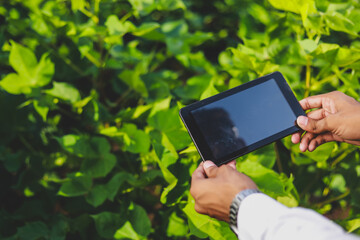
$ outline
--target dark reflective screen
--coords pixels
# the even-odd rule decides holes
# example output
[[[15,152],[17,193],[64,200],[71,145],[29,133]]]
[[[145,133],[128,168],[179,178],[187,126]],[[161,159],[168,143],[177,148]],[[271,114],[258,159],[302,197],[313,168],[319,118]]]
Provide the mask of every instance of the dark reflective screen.
[[[197,109],[191,112],[198,126],[215,158],[218,159],[230,154],[254,143],[294,126],[296,117],[279,88],[275,80],[271,79],[254,87],[245,90]]]

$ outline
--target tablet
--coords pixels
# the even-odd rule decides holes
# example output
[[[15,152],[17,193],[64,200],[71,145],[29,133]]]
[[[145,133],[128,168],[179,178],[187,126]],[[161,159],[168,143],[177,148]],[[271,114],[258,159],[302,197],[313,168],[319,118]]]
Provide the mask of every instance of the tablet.
[[[190,135],[200,155],[203,160],[211,160],[218,166],[296,132],[301,129],[296,125],[296,120],[299,115],[305,115],[304,112],[289,86],[280,72],[274,72],[274,73],[264,76],[208,98],[189,105],[180,110],[180,116]]]

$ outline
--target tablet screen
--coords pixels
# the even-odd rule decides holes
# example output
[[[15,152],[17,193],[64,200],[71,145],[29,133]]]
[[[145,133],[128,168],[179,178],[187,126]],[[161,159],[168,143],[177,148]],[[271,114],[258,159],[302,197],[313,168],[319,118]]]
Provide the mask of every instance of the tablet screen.
[[[231,155],[235,151],[242,149],[261,140],[287,129],[293,127],[296,120],[296,116],[279,87],[274,79],[271,79],[253,87],[244,90],[193,110],[190,112],[193,117],[198,128],[214,157],[218,159]]]

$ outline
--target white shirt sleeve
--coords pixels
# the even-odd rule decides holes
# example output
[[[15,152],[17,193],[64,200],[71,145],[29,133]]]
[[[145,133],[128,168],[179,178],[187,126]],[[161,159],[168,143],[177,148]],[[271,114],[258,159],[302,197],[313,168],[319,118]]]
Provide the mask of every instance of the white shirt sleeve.
[[[238,238],[242,240],[310,240],[314,239],[319,240],[337,240],[341,239],[348,240],[360,240],[360,238],[354,235],[347,233],[339,226],[316,212],[315,211],[299,207],[295,208],[289,208],[281,204],[263,193],[256,193],[248,196],[243,200],[240,206],[237,217],[238,229]]]

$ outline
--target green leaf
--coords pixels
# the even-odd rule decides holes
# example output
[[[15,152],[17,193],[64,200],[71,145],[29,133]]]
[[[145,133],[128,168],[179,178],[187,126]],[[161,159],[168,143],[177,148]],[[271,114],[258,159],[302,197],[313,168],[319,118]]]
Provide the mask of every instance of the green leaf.
[[[81,166],[81,172],[82,172],[96,178],[97,177],[105,177],[114,167],[116,163],[116,158],[113,154],[107,153],[99,153],[101,154],[96,157],[92,157],[92,158],[89,157],[84,160]]]
[[[148,97],[148,91],[145,85],[140,76],[140,72],[126,69],[119,74],[119,78],[129,86],[129,87],[137,92],[138,92],[144,97]]]
[[[94,151],[94,155],[92,156],[87,153],[87,157],[84,160],[81,166],[81,171],[94,177],[103,177],[107,175],[114,167],[116,163],[116,157],[110,153],[110,145],[108,141],[104,138],[98,137],[93,137],[88,144],[87,150],[91,148]]]
[[[44,92],[49,95],[60,99],[66,101],[70,101],[68,102],[74,103],[80,100],[81,99],[79,91],[71,85],[67,83],[63,82],[53,82],[53,88],[48,90],[45,90]]]
[[[190,46],[184,40],[184,39],[177,37],[167,37],[165,41],[166,41],[167,48],[169,52],[175,55],[183,54],[185,53],[189,53],[190,51]]]
[[[61,138],[56,138],[62,147],[67,151],[75,155],[84,159],[81,165],[81,172],[90,175],[94,177],[104,177],[112,170],[116,163],[116,157],[110,153],[111,147],[108,141],[104,138],[100,137],[96,137],[90,138],[86,136],[70,135],[66,135]]]
[[[180,0],[159,0],[157,6],[158,10],[162,11],[164,10],[171,11],[177,9],[181,9],[185,10],[186,8],[185,4]]]
[[[125,221],[124,216],[120,215],[122,214],[117,213],[107,212],[105,211],[95,215],[91,215],[95,222],[95,226],[98,233],[101,237],[108,239],[112,239],[118,228],[123,225]]]
[[[85,0],[71,0],[71,5],[72,11],[77,12],[75,11],[80,10],[84,9],[85,5]]]
[[[100,133],[107,136],[114,138],[115,140],[119,140],[124,146],[124,150],[127,151],[134,153],[146,153],[149,151],[150,145],[150,139],[149,137],[144,131],[137,129],[136,125],[125,123],[121,129],[119,129],[115,127],[111,127],[103,129]]]
[[[157,129],[166,133],[175,130],[176,130],[182,127],[178,113],[178,108],[174,107],[175,108],[172,108],[160,111],[149,117],[148,122],[149,125],[152,126]]]
[[[121,228],[117,230],[114,236],[115,239],[128,239],[137,240],[141,239],[135,231],[132,226],[130,222],[128,220]]]
[[[2,161],[4,166],[8,172],[17,172],[21,166],[24,160],[24,156],[22,152],[17,152],[12,154],[8,153],[2,153],[0,156],[0,161]]]
[[[356,230],[360,228],[360,218],[355,219],[351,220],[346,223],[346,227],[350,233],[355,231]]]
[[[151,32],[155,30],[156,29],[160,28],[160,24],[159,24],[155,22],[146,22],[142,24],[135,30],[131,33],[136,36],[142,36]]]
[[[350,49],[341,47],[338,52],[337,56],[335,60],[335,64],[336,64],[340,67],[342,67],[347,66],[356,62],[360,60],[360,50],[356,49]]]
[[[153,11],[156,7],[154,0],[129,0],[129,2],[132,6],[134,10],[135,10],[137,14],[144,15],[148,14]]]
[[[219,93],[219,91],[215,88],[214,83],[213,81],[212,81],[205,90],[202,94],[200,98],[201,100],[215,95]]]
[[[190,233],[196,233],[196,236],[204,238],[204,233],[213,239],[225,240],[228,239],[237,239],[235,234],[231,231],[227,223],[219,221],[208,216],[200,214],[196,212],[194,206],[195,206],[195,202],[193,198],[189,196],[188,202],[183,210],[187,216],[189,221],[191,221],[196,229],[201,232],[200,234],[193,231]]]
[[[128,32],[130,32],[133,30],[135,30],[135,26],[130,22],[129,21],[121,22],[116,15],[110,15],[107,19],[105,23],[106,28],[107,27],[110,34],[111,35],[115,35],[122,36]]]
[[[317,162],[325,162],[330,156],[335,146],[335,143],[331,142],[329,143],[328,143],[321,145],[314,150],[313,152],[306,152],[302,153],[302,154],[311,159]]]
[[[173,212],[170,217],[169,219],[169,223],[167,229],[167,236],[172,237],[172,236],[177,237],[185,236],[189,230],[188,226],[187,225],[183,219],[177,216],[175,212]]]
[[[245,161],[240,163],[239,166],[240,170],[247,175],[252,178],[252,179],[258,186],[261,189],[265,192],[271,194],[280,195],[286,195],[285,188],[285,187],[278,174],[272,170],[267,168],[263,166],[259,163],[254,161],[248,160]]]
[[[309,39],[306,39],[299,41],[300,46],[304,49],[307,54],[308,54],[312,53],[316,48],[317,50],[317,43],[313,40]]]
[[[47,116],[49,109],[49,107],[45,105],[42,105],[42,103],[36,100],[34,100],[33,105],[34,103],[34,108],[42,118],[44,122],[46,122]]]
[[[149,218],[148,217],[147,212],[140,206],[135,204],[134,203],[133,208],[130,212],[130,216],[129,220],[133,228],[136,232],[138,234],[142,236],[146,237],[150,234],[151,228],[151,223]]]
[[[24,78],[22,78],[18,75],[14,73],[9,73],[0,83],[0,85],[3,89],[12,94],[20,94],[22,93],[27,94],[31,93],[31,88],[29,85],[28,81]]]
[[[188,132],[184,129],[175,129],[177,130],[173,130],[165,132],[164,134],[169,142],[173,145],[174,149],[175,150],[179,150],[183,149],[191,143],[191,139]],[[170,150],[172,150],[169,146],[168,144],[167,147]],[[178,155],[174,153],[177,151],[173,151],[174,155]]]
[[[92,180],[91,177],[84,175],[77,173],[79,174],[74,174],[70,175],[62,185],[59,190],[58,195],[64,196],[67,197],[71,197],[80,196],[85,194],[88,193],[91,188],[92,184]]]
[[[146,153],[149,151],[150,145],[150,141],[149,137],[144,131],[140,130],[137,129],[136,125],[132,124],[124,124],[124,125],[121,129],[121,131],[125,133],[127,137],[128,141],[125,141],[125,151],[128,151],[134,153]]]
[[[51,80],[54,73],[54,65],[47,56],[47,54],[43,54],[38,64],[34,54],[31,50],[20,45],[12,41],[12,47],[10,53],[9,60],[10,64],[15,70],[18,74],[12,73],[8,74],[0,83],[0,86],[8,92],[14,94],[20,94],[22,93],[27,94],[31,93],[32,89],[44,86],[48,84]]]
[[[65,240],[66,238],[67,233],[70,229],[68,222],[67,223],[66,218],[60,215],[59,215],[55,217],[55,218],[51,223],[50,239],[53,240]]]
[[[321,58],[331,63],[333,63],[335,59],[340,48],[341,47],[337,44],[334,44],[320,43],[317,48],[313,53],[314,56],[316,56],[316,58]]]
[[[351,34],[356,36],[358,35],[356,30],[355,25],[351,20],[339,13],[334,11],[330,11],[332,12],[326,12],[324,16],[325,19],[327,23],[327,26],[336,31],[340,31]]]
[[[168,186],[164,188],[161,195],[160,200],[161,203],[166,204],[168,203],[168,196],[171,191],[176,187],[178,180],[177,182],[177,178],[175,181],[171,182]],[[170,171],[163,170],[163,169],[165,169],[163,166],[162,171],[165,179],[169,179],[171,174]]]
[[[18,229],[17,233],[18,239],[31,240],[35,240],[44,238],[48,238],[49,234],[49,230],[45,223],[40,221],[35,221],[37,222],[32,222],[28,223],[24,226],[19,228]]]
[[[184,20],[179,20],[177,21],[173,21],[162,24],[161,28],[162,32],[166,35],[166,39],[165,39],[168,51],[175,55],[177,55],[190,52],[190,47],[186,41],[186,40],[189,36],[188,31],[188,26]]]
[[[332,190],[342,193],[346,192],[347,188],[346,187],[346,181],[342,175],[340,174],[335,174],[331,176],[329,184],[329,188]]]
[[[120,172],[120,173],[115,174],[110,181],[106,184],[107,194],[107,198],[112,201],[113,201],[117,193],[124,182],[128,180],[134,180],[134,176],[129,173],[124,172]]]
[[[200,97],[207,88],[210,83],[211,78],[212,76],[208,74],[203,74],[205,75],[201,75],[195,76],[187,80],[186,84],[184,87],[180,87],[176,89],[175,88],[175,93],[179,96],[184,99],[194,99],[199,101]]]
[[[102,185],[96,185],[96,186],[92,188],[88,195],[86,197],[86,201],[93,206],[96,207],[101,206],[99,205],[103,204],[107,197],[108,191],[106,187]]]
[[[28,79],[31,79],[33,74],[34,69],[36,69],[37,65],[38,65],[36,57],[34,53],[29,49],[13,41],[11,43],[12,47],[10,52],[9,61],[10,64],[19,75]]]
[[[80,157],[92,156],[95,154],[88,142],[88,137],[70,134],[64,136],[60,138],[56,138],[56,139],[63,148],[64,150],[68,151],[68,152]]]
[[[313,0],[291,0],[287,1],[277,0],[269,0],[270,4],[274,7],[281,10],[288,11],[300,14],[301,12],[301,10],[305,8],[308,12],[308,13],[312,13],[316,12],[315,3],[315,1]]]

